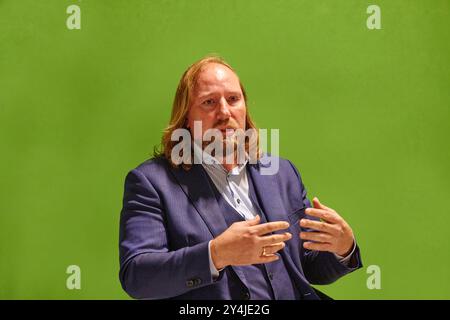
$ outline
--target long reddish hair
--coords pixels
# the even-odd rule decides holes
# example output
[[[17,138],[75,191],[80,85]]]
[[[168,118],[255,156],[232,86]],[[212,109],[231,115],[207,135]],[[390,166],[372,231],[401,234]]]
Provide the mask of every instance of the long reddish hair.
[[[232,67],[220,57],[213,55],[208,55],[191,65],[183,74],[178,85],[173,103],[170,121],[168,126],[164,130],[159,148],[155,146],[154,153],[154,157],[165,157],[171,164],[173,166],[177,167],[177,165],[172,162],[171,158],[172,148],[179,142],[171,140],[172,133],[177,129],[183,128],[187,129],[186,125],[187,121],[186,121],[192,95],[198,76],[206,64],[214,63],[224,65],[235,73],[236,73]],[[247,106],[247,97],[246,92],[240,80],[239,81],[246,107],[246,123],[245,130],[251,129],[255,129],[257,136],[257,159],[259,159],[261,155],[261,151],[259,149],[259,133],[254,122],[251,118]],[[247,154],[249,151],[249,146],[247,142],[245,146]],[[187,169],[191,166],[182,164],[183,168]]]

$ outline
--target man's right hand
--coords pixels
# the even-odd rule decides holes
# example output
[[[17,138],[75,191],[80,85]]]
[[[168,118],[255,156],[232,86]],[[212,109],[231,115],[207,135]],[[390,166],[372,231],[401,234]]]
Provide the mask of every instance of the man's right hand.
[[[254,219],[240,222],[233,223],[232,225],[216,238],[211,241],[211,258],[215,267],[219,270],[229,265],[235,266],[267,263],[275,261],[280,258],[275,253],[285,247],[285,241],[291,239],[292,235],[288,232],[281,234],[277,234],[265,235],[275,231],[287,229],[289,225],[286,221],[281,221],[259,224],[260,218],[258,214]]]

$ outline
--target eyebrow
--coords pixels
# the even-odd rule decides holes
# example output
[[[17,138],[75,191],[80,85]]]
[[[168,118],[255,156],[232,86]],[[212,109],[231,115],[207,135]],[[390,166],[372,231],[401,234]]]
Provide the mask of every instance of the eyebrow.
[[[203,99],[211,96],[215,94],[214,92],[211,92],[207,93],[197,97],[197,99]],[[228,95],[237,95],[242,96],[242,93],[238,91],[232,91],[225,93]]]
[[[209,97],[215,93],[206,93],[208,94],[204,94],[197,97],[197,99],[203,99]]]

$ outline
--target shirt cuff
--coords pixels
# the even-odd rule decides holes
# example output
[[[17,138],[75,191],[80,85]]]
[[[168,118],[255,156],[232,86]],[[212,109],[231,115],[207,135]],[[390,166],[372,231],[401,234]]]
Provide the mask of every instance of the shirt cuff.
[[[336,258],[337,258],[339,262],[348,267],[350,260],[350,259],[355,251],[356,249],[356,242],[354,239],[353,243],[353,247],[350,253],[346,256],[341,256],[335,253],[334,254]]]
[[[211,275],[213,280],[216,280],[219,276],[219,272],[224,269],[219,270],[215,269],[217,268],[215,267],[211,257],[211,239],[208,244],[208,248],[209,262]]]

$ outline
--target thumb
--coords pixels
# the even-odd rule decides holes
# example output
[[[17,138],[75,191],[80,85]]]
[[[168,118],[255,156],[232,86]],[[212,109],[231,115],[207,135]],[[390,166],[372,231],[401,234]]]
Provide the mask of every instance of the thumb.
[[[320,202],[318,198],[316,197],[314,197],[313,200],[313,207],[319,209],[324,209],[322,204]]]
[[[317,197],[314,197],[313,200],[313,204],[314,208],[321,209],[329,211],[334,211],[333,209],[326,206],[321,203]]]
[[[253,219],[249,220],[247,220],[247,224],[250,226],[253,226],[259,224],[260,220],[260,216],[258,215],[256,215]]]

